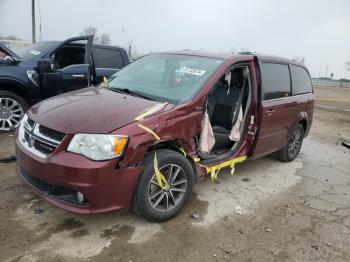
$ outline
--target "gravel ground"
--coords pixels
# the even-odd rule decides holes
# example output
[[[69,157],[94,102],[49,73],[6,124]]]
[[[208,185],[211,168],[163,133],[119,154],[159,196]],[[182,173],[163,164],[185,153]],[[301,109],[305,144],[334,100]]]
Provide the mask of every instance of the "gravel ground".
[[[222,171],[219,176],[220,183],[212,184],[209,179],[201,179],[196,185],[192,200],[177,218],[162,224],[149,223],[127,212],[119,214],[115,213],[88,216],[72,214],[54,207],[40,200],[26,188],[15,174],[14,164],[0,164],[0,261],[175,261],[350,261],[350,150],[341,145],[343,139],[350,139],[350,89],[316,89],[316,95],[319,100],[315,112],[313,126],[309,137],[305,140],[299,157],[293,163],[283,163],[271,157],[267,157],[254,161],[248,161],[239,165],[233,178],[226,172]],[[0,158],[13,154],[13,137],[3,133],[0,137]],[[198,219],[190,218],[193,213],[198,214]],[[333,98],[338,100],[321,100]]]

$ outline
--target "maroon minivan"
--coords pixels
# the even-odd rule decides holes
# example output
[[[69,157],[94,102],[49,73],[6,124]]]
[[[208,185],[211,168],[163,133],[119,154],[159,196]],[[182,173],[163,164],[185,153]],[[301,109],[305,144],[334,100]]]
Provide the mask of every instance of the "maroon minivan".
[[[303,65],[281,58],[251,54],[242,54],[226,57],[186,51],[182,52],[154,53],[139,59],[113,75],[106,87],[87,88],[60,95],[41,102],[29,109],[16,133],[17,173],[39,195],[58,207],[77,213],[97,213],[132,209],[137,214],[151,221],[164,221],[175,216],[188,202],[197,177],[208,175],[215,181],[220,170],[229,167],[233,174],[235,164],[248,159],[255,159],[274,152],[283,162],[292,161],[297,157],[304,137],[308,134],[312,121],[314,102],[313,90],[309,73]]]

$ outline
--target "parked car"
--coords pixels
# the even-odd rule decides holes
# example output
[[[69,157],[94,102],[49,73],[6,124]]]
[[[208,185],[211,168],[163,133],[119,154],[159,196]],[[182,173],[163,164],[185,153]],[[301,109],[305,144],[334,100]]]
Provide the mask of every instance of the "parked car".
[[[101,82],[104,77],[109,77],[123,67],[129,63],[128,57],[126,51],[119,47],[92,44],[93,36],[82,36],[68,39],[62,42],[55,41],[39,42],[35,44],[26,46],[16,53],[0,44],[0,132],[14,130],[19,124],[26,110],[32,105],[42,100],[58,94],[86,87],[92,84],[97,84]]]
[[[152,53],[135,61],[112,76],[108,89],[94,87],[63,94],[36,104],[27,113],[16,135],[17,173],[39,195],[56,206],[76,213],[95,213],[127,210],[131,207],[136,213],[150,221],[164,221],[176,216],[189,200],[196,178],[207,175],[216,181],[219,170],[226,167],[234,171],[234,165],[247,159],[255,159],[276,151],[281,161],[292,161],[298,156],[304,138],[308,135],[311,126],[314,106],[314,96],[310,76],[305,66],[286,59],[252,54],[238,55],[227,57],[191,52]]]

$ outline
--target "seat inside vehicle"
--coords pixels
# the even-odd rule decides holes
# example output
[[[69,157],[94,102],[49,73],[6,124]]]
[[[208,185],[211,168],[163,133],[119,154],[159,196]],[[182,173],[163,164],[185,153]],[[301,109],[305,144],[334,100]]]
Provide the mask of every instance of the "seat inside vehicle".
[[[214,135],[215,143],[211,153],[214,154],[222,154],[222,153],[230,150],[236,142],[231,139],[230,138],[231,131],[235,122],[237,121],[240,109],[241,107],[244,114],[247,101],[248,90],[248,74],[244,74],[245,67],[237,67],[230,71],[229,71],[217,82],[208,98],[208,104],[207,108],[210,121]]]
[[[78,64],[84,64],[85,50],[84,46],[76,45],[71,45],[65,45],[60,48],[55,52],[54,57],[55,62],[58,64],[59,68],[64,68],[71,65]]]

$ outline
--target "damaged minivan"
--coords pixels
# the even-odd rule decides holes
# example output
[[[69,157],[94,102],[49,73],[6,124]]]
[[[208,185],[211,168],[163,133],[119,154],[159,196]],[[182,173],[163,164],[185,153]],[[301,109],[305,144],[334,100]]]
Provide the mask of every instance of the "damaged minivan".
[[[58,207],[77,213],[98,213],[131,209],[137,214],[150,221],[159,222],[175,217],[190,199],[196,178],[209,175],[213,181],[217,181],[220,170],[227,168],[233,174],[236,164],[249,159],[255,159],[275,152],[279,159],[285,162],[294,160],[298,155],[304,138],[308,135],[312,121],[314,102],[313,90],[309,73],[303,65],[287,59],[246,53],[228,57],[188,51],[181,52],[152,53],[137,60],[112,76],[107,87],[91,87],[63,94],[38,103],[28,110],[16,134],[17,173],[37,194]]]

